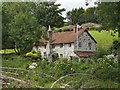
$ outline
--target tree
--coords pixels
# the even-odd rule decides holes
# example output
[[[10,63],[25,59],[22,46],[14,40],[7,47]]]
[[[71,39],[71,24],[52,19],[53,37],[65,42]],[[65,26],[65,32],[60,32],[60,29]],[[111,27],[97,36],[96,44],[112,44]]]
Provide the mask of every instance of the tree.
[[[3,49],[14,48],[14,43],[9,37],[9,33],[8,33],[10,29],[10,26],[9,26],[11,22],[14,18],[14,16],[20,12],[25,13],[26,12],[27,14],[27,12],[31,13],[32,12],[34,8],[32,7],[36,4],[32,3],[24,3],[18,2],[14,3],[16,2],[12,3],[14,2],[11,2],[7,3],[2,3],[2,47]]]
[[[83,15],[85,11],[84,10],[83,8],[78,8],[80,9],[74,8],[76,9],[72,9],[72,11],[68,11],[67,14],[67,18],[69,23],[72,24],[80,23],[80,24],[84,23],[85,19],[84,21],[84,15]]]
[[[13,11],[11,14],[10,10],[11,12],[10,7],[10,3],[3,3],[2,6],[2,49],[10,48],[15,47],[11,44],[13,43],[9,40],[8,36],[10,35],[8,34],[9,28],[9,24],[11,21],[13,17]]]
[[[33,42],[34,43],[38,42],[42,34],[43,35],[44,35],[46,28],[38,24],[36,17],[34,16],[35,4],[33,3],[25,3],[18,2],[14,3],[8,3],[4,5],[3,6],[4,10],[3,8],[3,20],[2,24],[3,26],[3,37],[6,37],[2,40],[6,42],[2,43],[5,45],[5,44],[7,45],[9,43],[13,45],[11,46],[16,48],[15,49],[16,53],[21,54],[23,54],[31,50],[33,46]],[[5,46],[5,48],[9,48],[7,47]],[[7,37],[7,41],[6,39]]]
[[[66,10],[64,8],[60,9],[59,8],[60,4],[55,4],[55,2],[39,2],[41,3],[37,3],[36,6],[35,15],[39,23],[40,24],[46,27],[48,27],[49,24],[51,27],[60,27],[64,25],[64,20],[63,22],[64,18],[62,16],[62,12]]]
[[[84,12],[84,16],[85,22],[91,22],[96,23],[97,22],[96,18],[97,19],[95,12],[95,8],[96,10],[95,6],[94,8],[89,8]]]
[[[112,29],[112,30],[120,32],[119,25],[120,27],[120,16],[119,18],[120,14],[120,12],[119,5],[120,7],[120,2],[114,3],[109,2],[105,3],[106,2],[99,4],[98,5],[98,6],[96,10],[97,20],[98,18],[98,23],[102,25],[102,29],[108,30]]]
[[[102,29],[106,30],[110,30],[111,29],[116,32],[118,32],[118,41],[117,46],[118,44],[117,52],[119,55],[120,51],[120,46],[119,48],[120,44],[120,38],[119,40],[120,34],[120,7],[119,9],[120,5],[120,1],[118,2],[113,2],[115,3],[111,2],[113,3],[109,2],[106,2],[108,3],[103,2],[99,4],[98,5],[96,12],[96,14],[98,18],[98,23],[102,25]],[[118,58],[119,58],[118,62],[119,61],[120,62],[120,54]]]
[[[43,27],[38,25],[37,20],[36,18],[30,15],[26,14],[20,14],[22,13],[18,14],[17,14],[14,19],[14,20],[11,24],[10,26],[11,28],[9,32],[10,36],[8,37],[11,38],[14,42],[16,46],[16,48],[19,54],[23,54],[31,50],[33,46],[33,43],[38,42],[38,39],[39,41],[41,34],[42,36],[42,31],[43,31],[46,29],[44,28]]]

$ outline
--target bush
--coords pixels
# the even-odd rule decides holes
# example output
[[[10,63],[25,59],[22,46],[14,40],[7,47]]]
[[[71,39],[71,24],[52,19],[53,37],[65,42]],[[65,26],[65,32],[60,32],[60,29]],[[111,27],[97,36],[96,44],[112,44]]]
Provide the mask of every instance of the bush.
[[[94,59],[102,58],[103,56],[108,54],[108,50],[104,49],[105,48],[98,47],[94,55],[93,56]]]
[[[34,59],[42,59],[42,57],[40,53],[41,52],[36,52],[32,50],[32,51],[25,54],[26,57],[30,57]]]
[[[108,80],[117,81],[118,83],[118,78],[120,75],[120,70],[119,72],[118,68],[119,70],[118,63],[115,63],[113,59],[108,59],[104,57],[105,58],[101,58],[101,60],[99,60],[94,66],[93,64],[92,70],[92,74],[96,77],[103,80]]]

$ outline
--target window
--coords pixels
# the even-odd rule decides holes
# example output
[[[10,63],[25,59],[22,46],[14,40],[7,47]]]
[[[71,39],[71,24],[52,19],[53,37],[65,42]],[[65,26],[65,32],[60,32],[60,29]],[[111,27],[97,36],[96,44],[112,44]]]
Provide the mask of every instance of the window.
[[[46,49],[46,45],[44,45],[45,50]]]
[[[45,58],[47,55],[45,51],[44,54]]]
[[[70,56],[70,60],[73,60],[73,56]]]
[[[60,48],[64,47],[63,46],[63,44],[60,44]]]
[[[91,42],[88,43],[89,50],[91,50]]]
[[[55,45],[52,45],[52,48],[55,48]]]
[[[69,47],[71,47],[71,44],[69,44]]]
[[[82,45],[80,41],[78,45],[80,47],[82,47]]]
[[[84,41],[85,43],[85,38]]]
[[[60,57],[63,57],[63,54],[60,54]]]

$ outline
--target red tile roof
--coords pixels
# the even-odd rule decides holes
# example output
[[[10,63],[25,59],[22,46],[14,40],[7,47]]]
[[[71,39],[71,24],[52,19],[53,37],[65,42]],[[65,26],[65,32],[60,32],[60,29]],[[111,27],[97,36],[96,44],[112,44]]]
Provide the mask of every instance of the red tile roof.
[[[80,29],[79,29],[78,33],[73,30],[72,31],[68,31],[62,32],[52,33],[52,40],[51,44],[56,44],[69,43],[73,43],[77,38],[77,33],[79,37],[84,31],[88,33],[88,34],[95,42],[96,43],[97,43],[94,38],[90,35],[88,31],[82,28]],[[43,38],[41,38],[40,41],[42,44],[42,45],[46,45],[47,44],[47,40],[46,40]]]
[[[52,44],[56,44],[65,43],[71,43],[75,41],[77,37],[76,38],[77,32],[71,31],[67,31],[65,32],[61,32],[53,33],[52,36]],[[85,30],[84,29],[80,29],[78,32],[78,35],[81,35]]]
[[[92,51],[74,51],[75,54],[80,57],[86,58],[90,57],[95,53]]]

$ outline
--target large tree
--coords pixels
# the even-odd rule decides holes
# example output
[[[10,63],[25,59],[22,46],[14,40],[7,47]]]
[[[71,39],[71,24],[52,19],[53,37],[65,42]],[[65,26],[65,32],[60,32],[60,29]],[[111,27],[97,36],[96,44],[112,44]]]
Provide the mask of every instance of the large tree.
[[[2,32],[3,30],[3,45],[5,49],[6,47],[7,49],[10,44],[13,47],[11,48],[15,47],[16,52],[19,54],[23,54],[31,50],[33,46],[34,41],[35,42],[38,42],[39,38],[40,40],[41,35],[44,35],[43,31],[44,33],[46,29],[46,28],[38,24],[37,20],[34,14],[35,6],[35,4],[33,3],[25,3],[17,2],[15,3],[4,3],[3,6],[3,14],[2,12],[3,19],[2,23],[3,27]],[[6,46],[7,44],[7,47]]]
[[[120,55],[119,55],[120,51],[120,1],[118,2],[113,2],[115,3],[111,2],[105,2],[107,3],[103,2],[99,4],[98,5],[97,9],[96,10],[96,14],[98,18],[98,23],[101,24],[102,28],[102,29],[107,30],[111,30],[111,29],[116,32],[118,32],[118,39],[117,43],[114,43],[117,45],[114,45],[117,50],[117,52],[119,56],[119,58],[118,56],[119,60],[118,60],[120,63]]]
[[[86,23],[88,22],[97,23],[97,19],[95,11],[96,7],[92,7],[87,9],[86,10],[84,13],[84,19]]]
[[[80,9],[74,8],[76,9],[72,9],[72,11],[68,11],[67,14],[67,19],[70,24],[74,24],[79,23],[81,24],[85,22],[84,18],[84,14],[85,10],[82,8],[78,8]]]
[[[110,2],[105,2],[107,3],[103,2],[99,4],[98,5],[98,6],[96,10],[96,12],[98,23],[102,25],[102,29],[108,30],[113,29],[111,30],[118,31],[120,34],[120,7],[119,9],[120,5],[120,2],[114,2],[116,3]],[[120,35],[119,36],[120,38]]]
[[[20,54],[22,54],[26,52],[31,50],[34,42],[38,42],[39,38],[40,40],[41,35],[45,36],[47,35],[46,31],[47,31],[45,27],[49,27],[47,26],[51,25],[51,27],[59,27],[63,25],[64,23],[64,18],[62,16],[62,11],[66,10],[64,9],[59,9],[60,4],[56,4],[53,2],[42,2],[38,3],[28,2],[7,2],[2,4],[2,35],[3,33],[2,39],[3,43],[2,44],[4,49],[9,48],[15,48],[16,52]]]
[[[46,27],[48,27],[49,24],[51,27],[60,27],[64,25],[64,17],[62,16],[62,12],[66,10],[64,8],[60,9],[59,8],[60,4],[55,4],[55,2],[39,2],[41,3],[37,3],[36,6],[35,14],[37,19],[39,23],[40,24]]]

